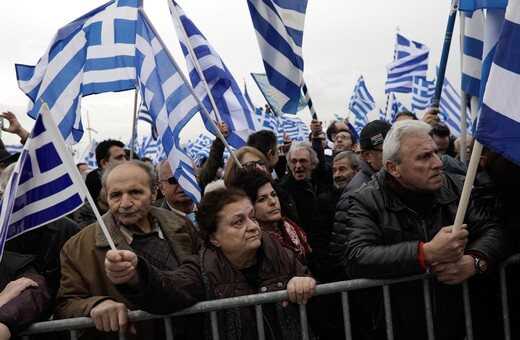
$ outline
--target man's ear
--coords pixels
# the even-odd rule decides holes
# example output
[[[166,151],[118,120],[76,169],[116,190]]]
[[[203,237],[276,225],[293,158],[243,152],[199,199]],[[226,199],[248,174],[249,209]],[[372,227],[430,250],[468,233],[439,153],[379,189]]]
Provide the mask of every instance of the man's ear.
[[[220,243],[218,239],[216,237],[215,233],[214,233],[210,235],[209,240],[214,246],[219,247],[220,247]]]
[[[104,159],[103,158],[100,162],[100,167],[103,168],[107,167],[107,165],[108,165],[106,160]]]
[[[387,172],[395,178],[399,178],[400,177],[400,173],[398,168],[398,164],[389,160],[387,160],[386,163],[385,162]]]

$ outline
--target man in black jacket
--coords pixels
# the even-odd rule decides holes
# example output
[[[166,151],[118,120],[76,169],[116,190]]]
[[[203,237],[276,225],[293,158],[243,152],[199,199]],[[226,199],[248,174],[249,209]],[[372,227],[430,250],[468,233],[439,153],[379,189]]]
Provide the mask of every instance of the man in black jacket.
[[[344,264],[349,278],[393,278],[423,273],[428,270],[437,276],[431,283],[434,333],[436,339],[464,339],[465,332],[460,283],[475,276],[483,275],[495,269],[504,258],[508,247],[506,234],[495,216],[484,209],[478,209],[470,202],[464,218],[462,229],[456,230],[453,225],[459,202],[462,185],[457,179],[441,171],[442,163],[436,153],[437,147],[429,134],[431,127],[422,121],[406,121],[395,123],[385,139],[383,155],[384,168],[365,186],[351,194],[347,213],[346,228],[347,243]],[[427,339],[422,281],[413,281],[390,286],[394,335],[396,339]],[[364,322],[355,323],[367,339],[386,338],[382,296],[372,291],[359,306],[359,314],[365,317]]]

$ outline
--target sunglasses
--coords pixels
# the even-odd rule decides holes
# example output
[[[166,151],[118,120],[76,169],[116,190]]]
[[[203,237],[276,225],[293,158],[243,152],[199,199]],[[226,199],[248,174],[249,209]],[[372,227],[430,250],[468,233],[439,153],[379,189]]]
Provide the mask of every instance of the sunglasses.
[[[179,184],[178,183],[178,182],[176,178],[172,176],[172,177],[169,178],[165,180],[160,180],[163,182],[167,182],[171,185]]]
[[[267,161],[265,160],[259,160],[257,161],[250,161],[243,164],[242,163],[242,167],[247,168],[253,168],[251,167],[261,166],[265,167],[267,165]]]

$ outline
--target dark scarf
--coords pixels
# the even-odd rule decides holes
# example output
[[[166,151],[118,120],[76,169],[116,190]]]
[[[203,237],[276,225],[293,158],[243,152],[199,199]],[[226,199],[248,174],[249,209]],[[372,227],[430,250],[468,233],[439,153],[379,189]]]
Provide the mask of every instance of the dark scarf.
[[[405,188],[392,176],[387,172],[383,183],[406,205],[411,209],[417,213],[421,218],[426,219],[430,216],[433,210],[436,200],[437,192],[429,193],[425,193],[415,192]]]

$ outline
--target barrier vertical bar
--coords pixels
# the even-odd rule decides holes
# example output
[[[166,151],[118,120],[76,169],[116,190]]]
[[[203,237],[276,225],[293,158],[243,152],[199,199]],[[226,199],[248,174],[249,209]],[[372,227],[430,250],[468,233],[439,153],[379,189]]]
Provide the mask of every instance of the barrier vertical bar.
[[[255,310],[257,326],[258,339],[265,339],[265,332],[264,325],[263,314],[262,305],[255,305]]]
[[[173,327],[171,318],[164,318],[165,330],[166,339],[168,340],[172,340],[174,339],[173,332]]]
[[[72,330],[68,333],[70,334],[70,339],[73,340],[78,340],[78,335],[77,330]]]
[[[210,314],[211,324],[212,334],[213,340],[219,340],[219,334],[218,323],[217,312],[215,311],[211,311]]]
[[[345,339],[348,340],[352,340],[352,335],[350,319],[349,301],[348,298],[348,291],[343,291],[345,292],[341,292],[341,296],[343,312],[344,329],[345,333]]]
[[[505,340],[511,340],[511,332],[509,314],[509,310],[507,294],[506,275],[505,266],[501,266],[499,270],[500,280],[500,289],[502,310],[503,322],[504,332],[504,336]]]
[[[469,290],[467,281],[465,281],[462,285],[463,301],[465,317],[466,333],[466,339],[469,340],[473,340],[473,333],[472,324],[471,309],[469,295]]]
[[[431,301],[430,294],[430,288],[429,279],[423,279],[423,295],[424,299],[425,309],[427,328],[427,335],[429,340],[434,340],[434,329],[432,313]]]
[[[384,304],[385,314],[385,318],[387,334],[387,338],[388,340],[392,340],[394,339],[393,334],[393,325],[392,320],[391,303],[390,299],[389,286],[387,285],[383,285]]]
[[[118,339],[121,340],[126,340],[126,335],[123,333],[119,333],[118,335]]]
[[[309,337],[307,323],[308,325],[307,316],[306,305],[304,304],[300,304],[299,307],[300,319],[302,334],[302,340],[309,340]]]

